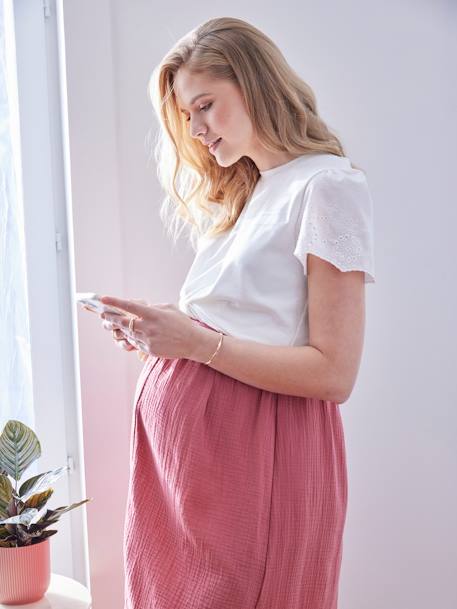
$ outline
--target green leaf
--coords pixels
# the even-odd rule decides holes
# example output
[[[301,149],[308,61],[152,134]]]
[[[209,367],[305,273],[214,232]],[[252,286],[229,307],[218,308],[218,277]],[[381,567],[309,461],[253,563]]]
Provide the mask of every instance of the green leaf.
[[[47,502],[50,497],[54,492],[52,488],[51,488],[41,492],[33,495],[28,498],[24,505],[24,509],[28,508],[32,508],[41,509]]]
[[[56,510],[52,510],[51,512],[46,515],[46,519],[50,518],[53,519],[57,517],[60,518],[60,516],[64,513],[69,511],[87,502],[91,501],[91,498],[83,500],[80,502],[74,503],[69,506],[65,506],[57,508]]]
[[[0,539],[4,539],[9,537],[11,535],[6,526],[1,526],[0,524]]]
[[[29,531],[33,534],[37,531],[41,531],[45,529],[49,526],[58,522],[58,518],[54,519],[48,520],[45,518],[34,524],[29,527]]]
[[[20,514],[8,518],[0,520],[0,524],[19,524],[23,525],[28,526],[33,522],[31,521],[35,518],[40,511],[34,508],[30,508],[25,510]]]
[[[26,527],[18,524],[16,527],[16,538],[21,544],[22,545],[30,545],[31,543],[31,539],[32,539],[28,532]]]
[[[14,480],[18,481],[21,477],[23,473],[31,463],[41,456],[41,446],[38,439],[33,430],[21,422],[14,420],[9,420],[6,424],[0,436],[0,466],[2,470],[7,472]]]
[[[40,509],[32,508],[28,508],[23,511],[19,514],[10,517],[6,519],[0,520],[0,524],[5,524],[10,526],[15,524],[18,525],[23,525],[27,527],[27,528],[37,523],[43,516],[48,511],[45,506]]]
[[[89,501],[92,501],[92,499],[83,499],[82,501],[78,501],[78,503],[72,503],[71,505],[58,508],[54,510],[47,510],[47,511],[43,519],[44,522],[48,522],[48,525],[52,523],[57,522],[60,517],[67,512]]]
[[[9,478],[7,475],[0,475],[0,518],[4,518],[8,516],[7,509],[8,504],[11,500],[13,492],[13,487]]]
[[[24,503],[31,496],[48,488],[65,472],[70,468],[67,465],[54,470],[39,474],[29,479],[22,484],[19,490],[19,495]]]
[[[18,505],[17,501],[13,498],[12,498],[9,503],[6,510],[7,512],[7,517],[14,516],[18,514],[19,512]]]
[[[39,536],[35,536],[32,541],[32,544],[38,543],[42,540],[51,536],[57,533],[59,531],[57,530],[46,530],[48,531],[43,531]]]
[[[71,506],[58,508],[55,510],[46,510],[46,513],[40,518],[34,518],[34,522],[30,526],[28,530],[29,534],[33,534],[37,531],[44,530],[45,528],[58,522],[61,515],[66,512],[79,506],[93,499],[87,499],[80,502],[72,504]]]

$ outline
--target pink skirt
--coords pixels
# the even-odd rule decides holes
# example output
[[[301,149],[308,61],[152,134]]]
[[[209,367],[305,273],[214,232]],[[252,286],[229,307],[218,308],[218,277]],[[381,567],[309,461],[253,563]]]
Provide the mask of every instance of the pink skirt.
[[[347,501],[347,476],[344,437],[339,405],[334,402],[275,393],[249,385],[192,360],[149,356],[140,375],[136,387],[130,443],[130,477],[124,533],[125,609],[336,609]],[[212,330],[206,323],[194,321]]]

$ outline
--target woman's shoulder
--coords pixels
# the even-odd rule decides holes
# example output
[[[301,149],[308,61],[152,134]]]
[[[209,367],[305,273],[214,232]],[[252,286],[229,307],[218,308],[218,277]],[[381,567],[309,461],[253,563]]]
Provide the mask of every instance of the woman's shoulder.
[[[355,176],[360,177],[365,175],[362,169],[353,166],[349,157],[328,153],[317,153],[310,155],[303,155],[300,162],[295,165],[293,169],[297,177],[302,176],[303,180],[307,181],[312,177],[322,172],[330,176],[334,175],[344,176]]]

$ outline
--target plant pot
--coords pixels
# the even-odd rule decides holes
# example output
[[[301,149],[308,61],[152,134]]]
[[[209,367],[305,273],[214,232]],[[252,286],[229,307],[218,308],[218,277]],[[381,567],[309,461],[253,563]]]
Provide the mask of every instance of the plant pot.
[[[50,549],[49,538],[29,546],[13,548],[0,548],[0,603],[7,605],[15,605],[31,603],[40,600],[46,592],[50,584]]]

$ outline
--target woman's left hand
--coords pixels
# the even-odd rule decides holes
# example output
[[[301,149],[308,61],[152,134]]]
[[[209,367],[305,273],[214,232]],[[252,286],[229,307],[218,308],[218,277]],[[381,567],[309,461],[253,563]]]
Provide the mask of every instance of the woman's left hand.
[[[198,331],[197,324],[188,316],[172,304],[141,304],[132,301],[109,296],[103,296],[100,302],[117,307],[127,312],[125,316],[107,312],[100,314],[101,318],[111,323],[113,328],[120,328],[125,335],[143,344],[143,350],[154,356],[169,358],[190,358],[195,348]],[[136,317],[133,332],[129,332],[129,322],[132,315]]]

